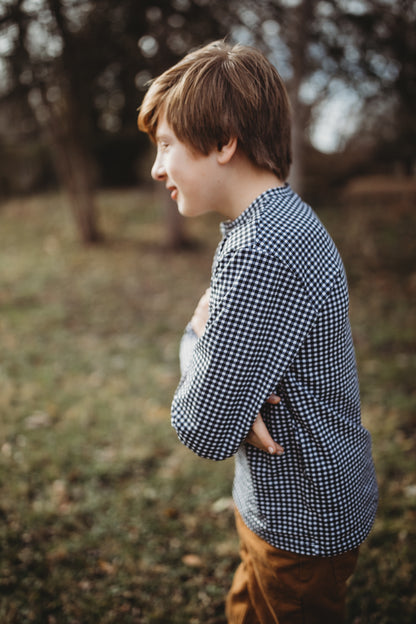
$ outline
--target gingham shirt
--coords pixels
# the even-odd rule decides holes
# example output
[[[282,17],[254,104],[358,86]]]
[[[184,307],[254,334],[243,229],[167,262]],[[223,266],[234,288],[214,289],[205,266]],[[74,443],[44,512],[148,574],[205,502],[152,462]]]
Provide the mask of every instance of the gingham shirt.
[[[377,488],[371,452],[370,434],[361,424],[358,378],[348,313],[349,302],[347,283],[342,261],[332,240],[314,212],[287,186],[263,192],[237,219],[221,224],[223,236],[215,256],[212,271],[209,321],[200,340],[188,328],[181,347],[183,374],[172,403],[172,422],[182,442],[200,456],[216,460],[237,456],[233,492],[235,503],[246,525],[272,546],[300,554],[330,556],[355,548],[364,540],[373,525],[377,504]],[[244,442],[260,410],[271,436],[286,449],[282,456],[270,455]],[[277,406],[265,402],[273,392],[282,398]]]

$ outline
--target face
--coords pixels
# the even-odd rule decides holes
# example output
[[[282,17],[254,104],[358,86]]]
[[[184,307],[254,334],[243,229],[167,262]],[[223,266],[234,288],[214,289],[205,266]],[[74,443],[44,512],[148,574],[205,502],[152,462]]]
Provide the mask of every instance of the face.
[[[207,156],[195,153],[176,137],[174,132],[162,115],[158,123],[156,135],[157,153],[151,172],[154,179],[165,183],[166,188],[170,191],[171,197],[177,204],[179,212],[185,216],[197,216],[208,212],[217,211],[220,204],[219,191],[221,187],[221,168],[218,162],[217,154],[215,150]]]

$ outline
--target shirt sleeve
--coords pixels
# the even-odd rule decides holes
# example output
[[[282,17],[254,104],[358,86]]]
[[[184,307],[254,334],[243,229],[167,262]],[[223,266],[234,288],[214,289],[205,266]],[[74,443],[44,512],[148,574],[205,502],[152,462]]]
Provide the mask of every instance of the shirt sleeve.
[[[200,456],[220,461],[234,455],[246,438],[261,407],[278,385],[280,380],[293,361],[316,317],[316,313],[300,279],[287,267],[274,258],[260,253],[254,249],[243,249],[227,255],[220,260],[213,273],[211,284],[210,315],[204,333],[195,345],[190,364],[175,393],[172,405],[172,423],[181,441]]]

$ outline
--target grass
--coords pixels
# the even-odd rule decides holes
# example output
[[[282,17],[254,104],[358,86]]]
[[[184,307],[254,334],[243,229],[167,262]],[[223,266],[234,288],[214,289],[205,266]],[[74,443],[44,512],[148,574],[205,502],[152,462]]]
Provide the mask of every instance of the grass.
[[[196,246],[180,255],[164,250],[164,219],[151,193],[119,190],[99,196],[103,227],[108,235],[108,244],[87,250],[77,243],[64,196],[53,194],[9,202],[0,207],[1,246],[0,255],[0,622],[7,624],[140,624],[224,624],[223,603],[239,558],[230,501],[233,462],[212,463],[195,457],[179,443],[169,424],[169,403],[178,379],[177,347],[181,332],[209,278],[211,259],[218,237],[218,219],[209,217],[186,224]],[[363,547],[359,566],[350,587],[348,623],[409,624],[415,620],[416,503],[415,416],[416,331],[413,315],[416,291],[415,215],[408,205],[379,206],[369,202],[318,210],[344,256],[351,287],[351,313],[360,371],[364,421],[372,433],[381,497],[379,513],[372,534]]]

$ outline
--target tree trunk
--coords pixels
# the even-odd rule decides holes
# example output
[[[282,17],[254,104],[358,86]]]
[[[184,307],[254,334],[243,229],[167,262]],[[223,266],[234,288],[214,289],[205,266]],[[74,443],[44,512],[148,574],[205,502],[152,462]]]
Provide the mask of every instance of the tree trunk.
[[[97,214],[95,204],[95,163],[88,149],[88,121],[80,103],[83,94],[83,87],[77,79],[79,70],[79,62],[76,54],[77,48],[74,44],[62,10],[62,0],[49,0],[48,4],[58,32],[62,39],[64,52],[61,59],[55,58],[55,62],[42,65],[32,61],[27,45],[28,41],[28,20],[23,5],[23,0],[17,0],[13,8],[13,15],[17,26],[19,46],[14,60],[13,69],[18,84],[25,67],[32,67],[33,79],[32,89],[25,91],[28,96],[28,102],[51,150],[58,178],[69,196],[72,210],[81,240],[85,243],[95,243],[102,239],[97,223]]]
[[[56,169],[62,185],[67,191],[70,201],[70,206],[81,241],[86,244],[102,242],[103,237],[98,227],[97,212],[95,200],[95,178],[94,167],[85,151],[73,140],[67,137],[60,140],[52,137],[51,145],[54,154]]]
[[[103,238],[97,223],[97,211],[95,203],[96,177],[96,166],[89,148],[90,134],[90,124],[87,111],[83,109],[88,105],[87,85],[79,79],[79,65],[82,61],[79,51],[66,19],[62,0],[48,0],[48,5],[63,43],[63,49],[60,68],[55,76],[55,85],[61,91],[56,101],[49,101],[46,87],[42,91],[43,104],[47,111],[47,135],[54,154],[57,172],[62,184],[67,191],[70,199],[71,207],[81,240],[86,244],[99,242]]]
[[[314,5],[313,0],[303,0],[297,7],[292,10],[292,19],[289,25],[292,35],[291,39],[292,43],[291,49],[292,55],[293,78],[289,87],[289,92],[292,108],[292,144],[293,162],[289,179],[292,186],[296,192],[302,193],[304,185],[304,148],[305,140],[304,136],[307,119],[309,112],[306,106],[302,102],[300,98],[300,89],[306,73],[307,57],[307,45],[309,40],[308,31],[309,25],[312,20]]]
[[[52,104],[48,101],[44,88],[41,92],[41,110],[37,112],[37,117],[53,156],[55,167],[59,181],[68,194],[71,209],[81,241],[86,244],[98,243],[104,239],[98,227],[97,210],[95,200],[95,164],[82,143],[76,132],[71,132],[71,128],[77,127],[77,120],[67,96],[57,103]]]

